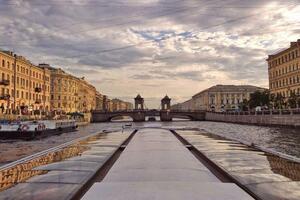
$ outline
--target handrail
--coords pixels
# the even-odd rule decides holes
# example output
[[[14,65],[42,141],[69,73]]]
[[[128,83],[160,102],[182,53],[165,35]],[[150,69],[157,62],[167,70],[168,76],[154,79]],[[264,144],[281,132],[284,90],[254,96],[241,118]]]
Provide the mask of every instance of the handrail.
[[[221,112],[207,111],[205,112],[211,113],[227,115],[286,115],[290,114],[291,115],[296,114],[300,114],[300,108],[296,108],[298,109],[278,109],[274,110],[272,109],[268,110],[254,111],[233,111]]]

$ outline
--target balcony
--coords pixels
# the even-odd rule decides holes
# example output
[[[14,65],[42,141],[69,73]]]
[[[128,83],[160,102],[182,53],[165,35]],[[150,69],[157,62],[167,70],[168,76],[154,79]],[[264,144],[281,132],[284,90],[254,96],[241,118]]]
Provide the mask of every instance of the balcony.
[[[41,99],[36,99],[35,104],[41,104],[42,100],[41,102]]]
[[[8,95],[0,95],[0,100],[9,100],[10,99],[10,95],[6,94]]]
[[[42,88],[38,87],[36,87],[35,90],[35,92],[39,93],[42,92]]]
[[[1,80],[0,83],[0,85],[8,86],[10,83],[10,81],[8,80]]]

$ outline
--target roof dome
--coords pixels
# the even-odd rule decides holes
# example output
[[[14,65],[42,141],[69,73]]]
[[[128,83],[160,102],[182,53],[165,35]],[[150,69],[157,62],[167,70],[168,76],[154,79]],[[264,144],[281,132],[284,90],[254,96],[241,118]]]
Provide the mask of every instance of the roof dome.
[[[167,94],[163,99],[164,100],[171,100],[168,96]]]
[[[135,99],[143,99],[140,94],[138,94]]]

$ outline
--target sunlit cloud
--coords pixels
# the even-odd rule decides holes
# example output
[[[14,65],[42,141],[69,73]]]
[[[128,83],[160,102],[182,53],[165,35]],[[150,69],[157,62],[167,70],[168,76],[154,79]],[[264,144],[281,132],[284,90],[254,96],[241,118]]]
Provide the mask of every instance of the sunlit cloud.
[[[179,102],[187,99],[199,91],[216,84],[251,84],[263,87],[268,87],[267,67],[266,62],[267,55],[288,46],[290,42],[299,39],[300,11],[299,1],[270,0],[255,0],[251,1],[233,0],[203,0],[199,1],[189,0],[147,0],[143,1],[129,0],[110,1],[104,0],[96,1],[92,0],[86,1],[80,0],[64,1],[50,0],[46,1],[0,0],[0,48],[11,50],[26,57],[36,64],[45,62],[81,77],[84,76],[96,86],[98,90],[112,97],[123,97],[126,101],[140,92],[146,99],[148,106],[156,108],[159,104],[159,99],[167,94],[172,98],[173,102]]]

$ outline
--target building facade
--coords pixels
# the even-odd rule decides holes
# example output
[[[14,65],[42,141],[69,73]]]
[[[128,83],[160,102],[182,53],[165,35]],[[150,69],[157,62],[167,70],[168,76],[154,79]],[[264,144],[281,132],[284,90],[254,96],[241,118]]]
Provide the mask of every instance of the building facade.
[[[54,68],[47,64],[40,64],[37,66],[33,64],[25,58],[17,55],[12,52],[0,50],[0,118],[4,117],[7,115],[29,115],[43,115],[64,114],[77,112],[84,113],[88,113],[94,110],[116,111],[119,110],[132,110],[133,105],[131,103],[122,101],[118,99],[108,99],[108,97],[99,93],[93,85],[86,81],[84,77],[79,78],[72,75],[59,68]]]
[[[245,100],[249,100],[250,98],[250,94],[251,94],[257,91],[265,91],[266,89],[254,86],[248,85],[218,85],[211,87],[197,94],[192,97],[194,104],[194,109],[197,110],[203,110],[216,111],[218,112],[228,110],[234,110],[239,109],[240,104]]]
[[[269,55],[267,60],[268,64],[268,68],[269,82],[270,93],[274,95],[281,95],[286,98],[290,97],[292,93],[300,95],[300,39],[298,39],[297,42],[291,42],[290,47],[286,49],[280,51],[272,55]]]
[[[182,103],[178,103],[171,106],[171,110],[195,110],[195,108],[194,103],[195,105],[194,99],[190,99]]]
[[[92,110],[96,109],[96,91],[95,87],[90,84],[82,78],[78,78],[66,72],[59,68],[54,68],[46,64],[41,64],[38,66],[48,69],[51,73],[51,96],[50,100],[51,106],[51,112],[59,114],[64,113],[85,112],[89,112]]]
[[[103,95],[99,92],[97,90],[96,95],[96,110],[104,110],[104,106],[103,108],[104,104],[104,95]]]
[[[249,85],[216,85],[198,93],[189,100],[185,102],[172,106],[172,110],[203,110],[221,112],[219,111],[234,110],[239,109],[240,104],[245,100],[250,100],[250,94],[256,91],[263,91],[267,89]]]
[[[5,114],[20,114],[24,115],[43,114],[47,114],[50,110],[50,72],[48,69],[33,65],[30,61],[26,60],[24,57],[15,55],[13,52],[5,51],[0,51],[0,71],[1,75],[0,88],[0,113]]]
[[[133,104],[129,102],[121,101],[123,100],[117,99],[116,98],[111,100],[113,104],[112,112],[113,111],[132,110],[133,108]]]
[[[77,110],[80,112],[91,112],[91,111],[96,109],[96,94],[97,92],[95,87],[86,81],[84,77],[78,79],[78,95],[79,96],[78,101],[79,99]]]

